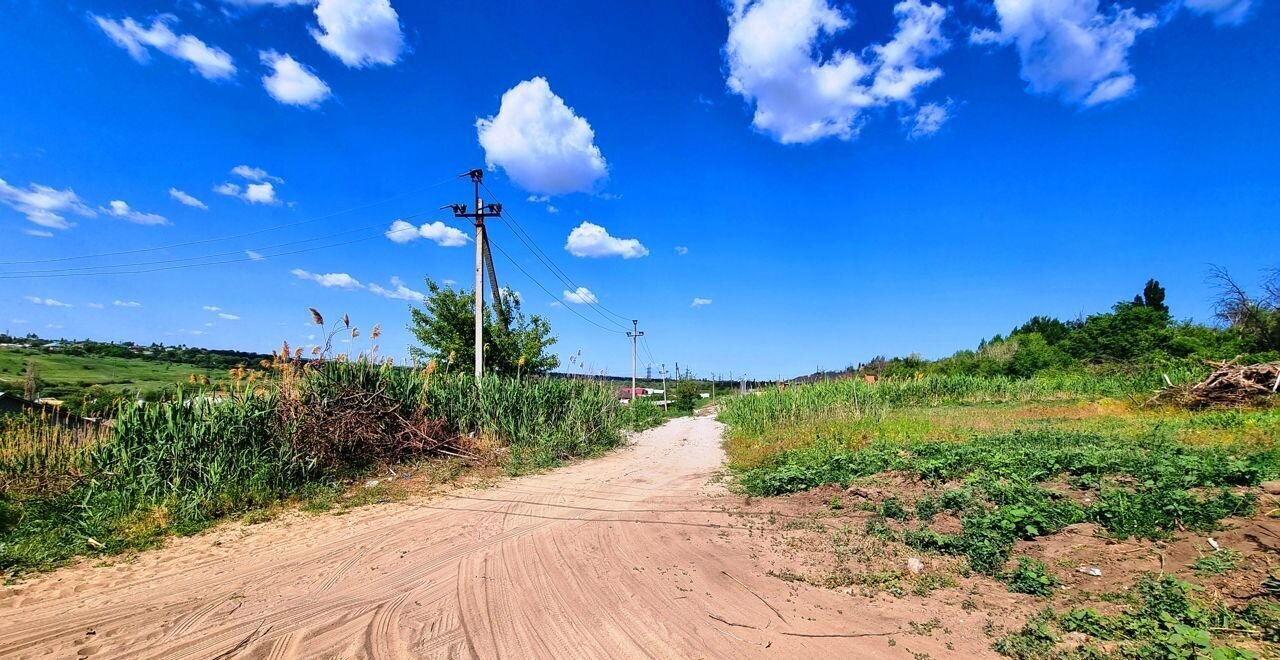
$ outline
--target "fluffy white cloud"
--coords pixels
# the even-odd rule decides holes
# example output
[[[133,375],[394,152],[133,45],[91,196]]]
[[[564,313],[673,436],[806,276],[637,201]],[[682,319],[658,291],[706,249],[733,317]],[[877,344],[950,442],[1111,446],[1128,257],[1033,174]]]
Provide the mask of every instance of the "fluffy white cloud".
[[[971,41],[977,44],[1013,45],[1019,54],[1022,78],[1028,83],[1028,90],[1034,93],[1055,95],[1067,102],[1088,107],[1125,97],[1135,88],[1136,79],[1130,72],[1128,54],[1138,34],[1157,25],[1156,16],[1140,15],[1131,7],[1112,6],[1105,13],[1100,10],[1099,0],[993,0],[999,21],[999,30],[981,29],[972,32]]]
[[[295,267],[291,272],[296,278],[313,281],[324,287],[329,288],[357,289],[364,288],[364,285],[347,273],[330,273],[322,274],[309,272]]]
[[[276,195],[274,184],[269,181],[259,183],[252,183],[242,188],[239,184],[228,182],[214,187],[213,191],[218,194],[235,197],[252,204],[275,205],[280,203]]]
[[[211,312],[219,312],[223,309],[218,306],[208,305],[203,306],[203,310]]]
[[[503,94],[498,115],[477,120],[478,141],[485,151],[486,164],[491,168],[501,167],[514,183],[530,192],[547,195],[592,191],[596,183],[607,175],[607,164],[599,149],[594,143],[594,133],[589,123],[552,92],[546,78],[536,77],[518,84]]]
[[[685,246],[675,246],[674,251],[679,256],[684,256],[688,254],[689,248]]]
[[[647,256],[650,252],[636,239],[622,239],[611,236],[604,227],[585,221],[569,233],[565,246],[566,250],[575,256],[597,258],[602,257],[619,256],[625,259],[637,258]]]
[[[166,225],[170,223],[166,218],[158,214],[141,212],[131,208],[126,202],[119,200],[114,200],[109,203],[108,207],[100,208],[101,211],[113,217],[120,218],[136,224],[147,225]]]
[[[208,208],[205,203],[191,195],[177,188],[170,188],[168,192],[171,198],[187,206],[204,210]]]
[[[24,234],[37,237],[44,238],[50,238],[55,235],[49,231],[29,228],[24,230]]]
[[[458,229],[438,221],[417,226],[402,220],[395,220],[385,234],[392,241],[399,244],[407,243],[422,238],[430,240],[443,247],[457,247],[466,245],[469,239],[465,233]]]
[[[563,301],[574,304],[593,304],[599,301],[595,294],[585,287],[579,287],[574,291],[565,290],[563,293]]]
[[[72,213],[87,217],[96,215],[94,211],[84,204],[72,189],[58,190],[47,186],[31,183],[26,190],[10,186],[4,179],[0,179],[0,203],[6,204],[25,216],[30,221],[45,228],[64,230],[75,225],[64,217],[64,214]]]
[[[377,295],[392,299],[420,302],[426,297],[424,293],[412,289],[407,286],[403,280],[398,277],[391,277],[391,288],[386,288],[374,283],[368,284],[368,290]]]
[[[51,307],[68,308],[72,307],[72,305],[50,298],[43,298],[35,296],[24,296],[24,300],[33,304]]]
[[[1194,13],[1212,16],[1216,25],[1238,25],[1242,23],[1249,17],[1254,6],[1253,0],[1184,0],[1184,6]]]
[[[285,180],[280,177],[271,175],[263,169],[242,164],[233,167],[230,173],[236,176],[253,182],[272,181],[283,184]]]
[[[699,297],[694,297],[690,306],[695,308],[712,304],[712,299]]]
[[[893,7],[898,29],[890,42],[870,46],[862,54],[836,49],[824,56],[821,45],[852,25],[852,20],[826,0],[734,0],[729,9],[729,36],[724,50],[729,72],[728,88],[756,105],[752,125],[781,143],[807,143],[829,137],[847,140],[857,135],[865,109],[895,103],[914,104],[917,91],[943,75],[940,69],[929,66],[929,61],[950,47],[940,28],[948,10],[941,5],[912,0],[902,0]]]
[[[132,301],[114,300],[112,305],[116,307],[127,308],[138,308],[142,307],[142,304],[136,301]]]
[[[329,86],[308,67],[300,63],[287,54],[281,54],[274,51],[262,51],[260,55],[261,61],[272,71],[262,78],[263,85],[271,97],[280,103],[310,108],[315,108],[332,94]]]
[[[319,0],[315,8],[315,15],[319,26],[311,29],[311,34],[318,44],[349,67],[366,67],[379,64],[386,65],[395,64],[404,49],[404,41],[397,14],[389,0]]]
[[[937,132],[950,117],[951,102],[943,104],[935,103],[927,103],[922,105],[913,113],[904,117],[903,122],[907,129],[909,138],[916,139],[930,136]]]
[[[91,14],[94,21],[112,41],[125,50],[139,63],[149,62],[149,47],[175,58],[190,63],[198,73],[207,79],[213,80],[231,78],[236,71],[232,58],[227,52],[219,48],[210,46],[194,36],[174,34],[170,26],[178,21],[173,15],[161,15],[155,18],[149,28],[145,28],[130,18],[115,20]]]
[[[246,256],[252,261],[261,261],[265,260],[265,256],[255,251],[251,250],[245,250]]]
[[[223,320],[235,321],[240,320],[241,317],[237,315],[224,312],[218,312],[217,317]]]

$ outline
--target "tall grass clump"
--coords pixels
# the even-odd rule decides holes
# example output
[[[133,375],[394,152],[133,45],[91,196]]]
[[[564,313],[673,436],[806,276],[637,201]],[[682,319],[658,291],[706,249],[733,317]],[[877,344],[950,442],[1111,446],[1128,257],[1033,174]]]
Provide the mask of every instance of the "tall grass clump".
[[[318,350],[319,358],[307,361],[286,345],[258,370],[234,369],[231,386],[183,393],[166,402],[122,404],[111,426],[75,428],[22,418],[0,421],[0,572],[52,566],[76,554],[146,547],[167,533],[196,530],[221,517],[288,499],[319,483],[331,484],[377,466],[439,454],[500,463],[512,472],[549,467],[571,458],[595,454],[622,443],[622,429],[636,422],[623,417],[612,389],[595,382],[568,379],[485,377],[479,387],[471,377],[436,373],[434,362],[424,368],[397,366],[370,353],[350,359]],[[340,329],[358,337],[345,318]]]
[[[1154,373],[1139,375],[1092,375],[1073,372],[1024,378],[1014,378],[1005,376],[923,375],[919,378],[885,379],[874,383],[858,379],[841,379],[791,387],[765,389],[756,395],[727,398],[721,404],[720,419],[730,425],[735,433],[751,436],[763,435],[780,425],[805,421],[838,414],[866,415],[909,406],[934,406],[1021,401],[1039,401],[1079,397],[1120,397],[1155,391],[1163,382],[1164,374]]]

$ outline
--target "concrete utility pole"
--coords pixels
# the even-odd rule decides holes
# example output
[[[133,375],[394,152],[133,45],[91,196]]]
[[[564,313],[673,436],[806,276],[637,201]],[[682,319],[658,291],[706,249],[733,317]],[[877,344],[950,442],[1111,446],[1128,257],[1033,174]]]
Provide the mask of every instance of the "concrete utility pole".
[[[668,407],[669,395],[668,397],[667,380],[666,378],[667,372],[664,362],[662,365],[661,373],[663,382],[663,406],[665,412]]]
[[[631,402],[636,396],[636,368],[637,342],[638,338],[644,336],[644,332],[638,330],[638,320],[633,320],[633,331],[626,334],[632,339],[632,375]]]
[[[483,169],[473,169],[459,177],[469,177],[473,183],[475,195],[474,212],[468,212],[467,204],[454,204],[441,208],[450,208],[454,213],[455,217],[471,219],[476,229],[475,292],[474,314],[475,318],[475,376],[477,387],[481,385],[484,364],[483,341],[484,274],[487,254],[487,237],[484,222],[486,218],[500,216],[502,209],[501,204],[491,204],[485,206],[480,196],[480,188],[483,177]],[[494,304],[501,304],[496,299]]]

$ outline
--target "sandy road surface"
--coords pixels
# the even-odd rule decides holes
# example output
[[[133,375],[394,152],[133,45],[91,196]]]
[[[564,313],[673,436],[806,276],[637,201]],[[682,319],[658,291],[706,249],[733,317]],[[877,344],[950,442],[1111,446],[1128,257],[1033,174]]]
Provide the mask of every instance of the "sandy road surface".
[[[222,530],[173,542],[134,561],[99,567],[88,562],[0,590],[0,657],[255,658],[369,657],[373,658],[912,657],[906,647],[938,657],[985,652],[985,644],[969,643],[948,652],[942,640],[919,636],[890,647],[884,637],[798,637],[897,630],[922,612],[902,603],[859,607],[838,592],[793,585],[765,575],[761,555],[769,552],[744,516],[727,513],[738,500],[712,483],[722,461],[719,424],[708,417],[680,419],[638,436],[631,447],[545,474],[512,479],[486,490],[460,490],[449,496],[358,509],[345,516],[297,516],[252,527],[250,532]]]

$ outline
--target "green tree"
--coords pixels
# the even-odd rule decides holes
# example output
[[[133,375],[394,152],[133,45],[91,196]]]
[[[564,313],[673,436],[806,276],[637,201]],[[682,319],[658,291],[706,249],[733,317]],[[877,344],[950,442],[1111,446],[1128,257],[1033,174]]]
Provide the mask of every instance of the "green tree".
[[[695,382],[688,380],[679,381],[674,389],[673,406],[678,410],[690,413],[696,408],[700,398],[698,388]]]
[[[419,344],[408,349],[413,358],[443,362],[450,368],[468,370],[474,362],[474,291],[442,287],[427,277],[428,292],[421,307],[410,306],[411,320],[408,328]],[[498,303],[509,322],[508,327],[503,327],[493,309],[494,301],[488,301],[483,311],[483,332],[486,371],[502,375],[543,374],[559,366],[559,358],[547,350],[556,343],[547,320],[537,315],[525,317],[518,296],[508,291]]]
[[[1142,295],[1142,301],[1145,306],[1161,312],[1168,313],[1169,309],[1165,303],[1165,290],[1156,279],[1149,279],[1144,288]]]

